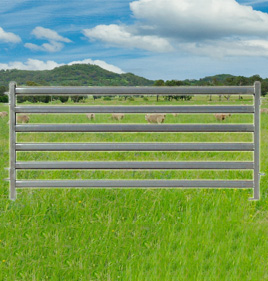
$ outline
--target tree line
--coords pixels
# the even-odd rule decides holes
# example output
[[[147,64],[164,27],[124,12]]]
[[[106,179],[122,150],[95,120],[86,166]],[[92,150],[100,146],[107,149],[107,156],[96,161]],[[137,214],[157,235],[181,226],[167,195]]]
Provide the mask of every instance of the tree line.
[[[119,75],[102,69],[96,66],[86,65],[76,65],[72,66],[64,66],[48,71],[34,71],[12,70],[0,70],[0,102],[8,102],[8,96],[4,95],[4,92],[8,91],[8,81],[16,81],[19,85],[34,86],[51,86],[55,85],[66,86],[83,86],[87,85],[96,86],[162,86],[221,86],[225,85],[230,86],[247,86],[252,85],[256,81],[260,81],[262,84],[262,95],[265,96],[268,92],[268,78],[264,79],[258,75],[254,75],[250,77],[236,76],[225,74],[206,77],[198,80],[191,79],[181,80],[169,80],[165,81],[161,79],[153,81],[128,73]],[[61,96],[62,97],[57,96],[53,97],[49,96],[27,96],[23,97],[19,97],[17,102],[23,102],[28,101],[33,103],[40,102],[48,103],[52,100],[59,100],[64,103],[68,101],[69,97]],[[171,95],[163,97],[169,101],[176,100],[188,100],[193,97],[189,95]],[[82,96],[78,96],[69,98],[74,102],[79,102],[85,98]],[[31,77],[33,80],[24,80]],[[159,96],[157,96],[157,101],[159,100]],[[94,96],[94,99],[99,98]]]
[[[190,79],[182,80],[169,80],[165,81],[161,79],[154,82],[155,87],[156,86],[251,86],[253,85],[255,81],[259,81],[263,84],[261,85],[262,91],[262,95],[265,96],[268,92],[268,78],[263,79],[263,78],[258,75],[254,75],[250,77],[238,76],[234,76],[226,74],[211,76],[203,78],[202,78],[198,80],[188,80]]]

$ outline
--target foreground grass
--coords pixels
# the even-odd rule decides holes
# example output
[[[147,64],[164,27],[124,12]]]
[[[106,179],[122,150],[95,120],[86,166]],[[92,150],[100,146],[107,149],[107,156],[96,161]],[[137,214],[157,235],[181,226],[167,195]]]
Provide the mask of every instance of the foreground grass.
[[[247,201],[252,194],[252,190],[133,190],[84,190],[80,189],[62,190],[18,190],[18,199],[14,202],[8,201],[8,183],[3,181],[8,175],[4,168],[8,166],[8,118],[0,119],[0,185],[0,280],[240,280],[268,280],[268,199],[267,176],[261,178],[261,200],[257,202]],[[17,178],[30,179],[36,178],[45,179],[92,179],[102,178],[113,179],[119,178],[148,179],[252,179],[252,171],[66,171],[20,171]],[[252,161],[252,153],[201,152],[189,153],[185,152],[177,153],[160,152],[156,153],[141,152],[91,153],[39,153],[18,153],[18,160],[79,160],[83,161],[96,160],[177,161],[203,160],[218,161]],[[102,142],[184,141],[227,142],[252,142],[252,134],[77,134],[19,134],[18,141],[25,142],[47,142],[85,141]],[[77,122],[81,123],[88,122],[97,123],[112,122],[107,115],[97,115],[96,121],[88,121],[84,115],[61,116],[53,115],[31,115],[31,123]],[[268,114],[262,114],[262,122],[261,171],[268,175],[268,125]],[[202,115],[203,120],[194,115],[174,117],[170,115],[167,119],[168,123],[206,122],[216,123],[212,115]],[[251,116],[233,115],[226,123],[245,123],[252,122]],[[123,123],[145,122],[143,115],[127,115]],[[0,106],[0,111],[6,110],[5,106]],[[239,103],[236,99],[229,103]],[[105,104],[99,100],[98,104]],[[196,100],[196,104],[202,101]]]

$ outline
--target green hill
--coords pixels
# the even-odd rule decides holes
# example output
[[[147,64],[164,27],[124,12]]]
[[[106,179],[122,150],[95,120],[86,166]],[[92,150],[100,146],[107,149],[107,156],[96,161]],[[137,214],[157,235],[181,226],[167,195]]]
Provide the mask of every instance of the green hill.
[[[19,70],[15,69],[9,70],[0,70],[0,102],[7,102],[7,97],[2,94],[8,89],[8,85],[10,81],[16,81],[18,85],[27,85],[56,86],[150,86],[154,85],[159,86],[209,86],[219,86],[224,85],[235,86],[253,85],[254,81],[262,81],[262,94],[264,95],[268,93],[268,78],[264,79],[258,75],[254,75],[250,77],[239,76],[235,76],[228,74],[221,74],[202,78],[198,80],[193,79],[179,80],[158,80],[154,81],[129,73],[119,74],[108,71],[96,65],[84,64],[77,64],[75,65],[66,65],[55,68],[51,70],[35,71]]]
[[[153,85],[154,81],[146,79],[142,77],[137,76],[131,73],[118,74],[105,70],[100,67],[95,65],[85,64],[77,64],[75,65],[66,65],[59,67],[52,69],[54,70],[33,71],[19,70],[15,69],[11,70],[0,70],[0,86],[4,86],[7,87],[10,81],[16,81],[20,85],[24,85],[28,82],[31,81],[44,86],[46,85],[51,86],[55,85],[60,86],[86,86],[90,85],[99,86],[147,86]]]
[[[226,81],[226,79],[235,77],[235,76],[228,74],[217,74],[219,75],[209,76],[205,77],[199,80],[211,82],[216,80],[220,82],[222,82]]]

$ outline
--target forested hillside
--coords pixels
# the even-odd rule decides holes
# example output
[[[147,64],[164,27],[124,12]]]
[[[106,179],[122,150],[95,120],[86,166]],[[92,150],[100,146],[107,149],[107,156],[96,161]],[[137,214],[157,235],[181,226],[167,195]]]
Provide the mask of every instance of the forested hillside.
[[[105,70],[98,66],[87,64],[78,64],[76,65],[65,65],[52,70],[36,71],[31,71],[12,69],[14,70],[0,70],[0,102],[7,102],[7,97],[3,93],[8,90],[8,85],[10,81],[15,81],[20,85],[60,86],[150,86],[154,85],[159,86],[180,86],[184,85],[189,86],[215,86],[228,85],[232,86],[236,85],[240,86],[253,85],[254,81],[262,81],[262,94],[265,95],[268,91],[268,78],[264,79],[257,75],[249,77],[239,76],[233,76],[229,74],[223,74],[202,78],[198,80],[190,79],[182,80],[158,80],[154,81],[141,77],[135,75],[131,73],[119,74]]]
[[[156,80],[154,84],[154,85],[159,86],[225,86],[251,86],[253,85],[255,81],[260,81],[262,84],[262,95],[266,95],[268,92],[268,78],[263,79],[263,78],[258,75],[254,75],[250,77],[239,76],[235,76],[228,74],[219,74],[221,75],[210,76],[196,80],[195,79],[189,80],[190,79],[182,80],[166,80],[168,81],[160,80]]]
[[[81,86],[86,85],[102,86],[111,85],[117,86],[121,85],[123,86],[146,85],[152,85],[153,81],[135,75],[130,73],[122,74],[118,74],[105,70],[100,67],[95,65],[85,64],[79,64],[75,65],[67,65],[55,68],[52,70],[37,71],[15,70],[17,69],[9,70],[0,70],[0,86],[8,86],[9,81],[15,81],[20,85],[24,84],[25,85],[28,81],[32,81],[41,85]]]
[[[36,71],[16,70],[18,69],[6,70],[0,70],[0,102],[7,102],[7,97],[3,94],[8,88],[9,81],[16,81],[20,85],[64,86],[148,86],[153,85],[154,81],[137,76],[131,73],[119,74],[105,70],[98,66],[87,64],[79,64],[75,65],[67,65],[55,68],[52,70]]]

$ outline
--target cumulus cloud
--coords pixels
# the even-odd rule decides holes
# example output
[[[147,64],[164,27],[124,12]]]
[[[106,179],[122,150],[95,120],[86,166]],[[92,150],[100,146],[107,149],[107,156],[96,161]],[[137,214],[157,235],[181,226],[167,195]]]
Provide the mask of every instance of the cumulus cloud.
[[[68,63],[68,65],[79,64],[88,64],[100,66],[102,68],[109,71],[120,74],[124,73],[124,71],[118,67],[111,64],[106,63],[106,62],[101,60],[97,60],[85,59],[86,60],[78,61],[74,61],[70,63]]]
[[[64,46],[63,44],[59,42],[52,41],[49,43],[45,43],[40,46],[35,44],[29,43],[24,44],[25,47],[33,51],[41,51],[56,52],[61,50]]]
[[[60,65],[53,61],[44,61],[33,59],[28,59],[25,63],[17,61],[11,62],[7,64],[1,64],[0,62],[0,69],[4,69],[5,70],[10,69],[29,70],[49,70],[53,69],[58,66],[60,66]]]
[[[63,42],[67,43],[71,42],[71,40],[67,38],[63,37],[56,32],[56,31],[46,28],[45,28],[38,26],[32,32],[32,33],[36,38],[41,39],[45,39],[50,41]]]
[[[249,1],[243,2],[243,5],[255,5],[259,4],[266,3],[268,2],[267,0],[252,0],[254,1]]]
[[[130,3],[130,7],[135,17],[140,20],[145,22],[154,28],[154,30],[162,35],[178,38],[183,38],[192,40],[201,39],[211,39],[234,36],[267,36],[268,28],[268,14],[254,10],[249,6],[244,6],[233,0],[190,0],[141,0]]]
[[[224,56],[268,56],[268,14],[266,13],[254,10],[251,6],[242,5],[233,0],[138,0],[130,3],[130,8],[136,21],[135,25],[129,26],[117,25],[113,24],[109,25],[99,25],[93,28],[83,30],[84,35],[93,40],[99,40],[114,46],[132,48],[138,48],[155,52],[157,51],[164,52],[174,51],[221,57]]]
[[[207,41],[197,43],[193,42],[184,43],[179,45],[180,49],[186,51],[184,52],[189,52],[196,55],[200,55],[209,56],[221,59],[225,56],[245,56],[249,57],[268,56],[268,41],[264,40],[215,40],[217,41],[209,40],[205,40]]]
[[[25,62],[22,62],[16,61],[5,64],[0,64],[0,69],[4,69],[5,70],[10,69],[31,70],[50,70],[60,66],[66,65],[64,64],[60,64],[52,60],[44,61],[33,59],[29,59]],[[85,59],[86,60],[79,61],[75,61],[68,63],[68,65],[79,64],[90,64],[100,66],[100,67],[109,71],[114,72],[120,74],[125,73],[121,69],[113,65],[106,63],[107,62],[101,60],[97,60]]]
[[[167,52],[173,49],[167,40],[154,35],[139,35],[135,34],[135,30],[131,30],[123,26],[112,24],[110,25],[99,25],[91,29],[84,29],[83,34],[87,37],[94,40],[100,40],[114,46],[118,46],[130,48],[139,48],[151,51],[162,52]]]
[[[49,41],[49,43],[44,43],[41,45],[34,44],[32,43],[28,43],[24,44],[25,47],[33,51],[58,52],[64,47],[64,44],[61,42],[68,43],[72,42],[70,39],[63,37],[56,32],[56,31],[46,28],[40,27],[36,27],[32,32],[33,35],[38,39],[44,39]]]
[[[3,28],[0,27],[0,42],[9,43],[17,43],[21,42],[21,38],[17,35],[13,33],[4,31]]]

